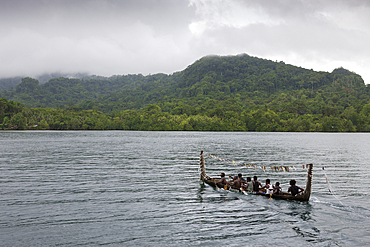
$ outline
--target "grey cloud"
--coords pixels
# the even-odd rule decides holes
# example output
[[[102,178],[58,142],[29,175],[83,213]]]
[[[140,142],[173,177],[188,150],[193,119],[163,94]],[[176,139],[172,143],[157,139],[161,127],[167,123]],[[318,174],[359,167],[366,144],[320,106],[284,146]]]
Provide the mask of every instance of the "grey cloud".
[[[245,53],[263,58],[276,59],[304,67],[312,67],[317,70],[331,70],[338,66],[346,66],[370,80],[370,74],[365,66],[369,63],[370,51],[367,45],[370,41],[370,32],[368,28],[370,21],[370,3],[364,0],[345,1],[341,0],[314,1],[304,0],[267,0],[263,1],[241,0],[226,1],[218,0],[185,0],[179,1],[167,0],[147,1],[143,0],[131,1],[105,0],[80,1],[62,0],[31,0],[25,1],[13,0],[0,2],[0,77],[34,75],[50,72],[64,72],[68,73],[85,72],[103,75],[138,73],[146,74],[159,72],[170,73],[181,70],[201,57],[209,54],[226,55]]]
[[[156,30],[166,33],[166,30],[172,31],[176,30],[179,26],[186,26],[188,19],[192,16],[194,11],[189,7],[187,1],[145,1],[141,0],[133,1],[121,1],[115,0],[97,1],[66,1],[56,0],[50,1],[36,0],[20,1],[16,0],[14,1],[6,1],[1,3],[0,13],[2,22],[1,26],[8,25],[16,27],[24,27],[51,32],[57,32],[59,28],[66,32],[77,29],[83,33],[85,28],[90,31],[95,30],[111,29],[113,27],[118,28],[122,26],[132,25],[137,22],[141,22],[152,27]]]
[[[104,75],[130,73],[155,73],[155,70],[169,72],[176,69],[182,69],[186,64],[174,61],[173,57],[185,50],[187,40],[190,33],[188,29],[189,18],[193,16],[194,10],[188,6],[188,1],[45,1],[34,1],[10,1],[1,6],[0,11],[1,19],[0,30],[4,34],[0,39],[1,45],[0,50],[1,58],[0,63],[7,63],[0,72],[0,77],[18,74],[26,75],[46,72],[61,71],[100,73]]]

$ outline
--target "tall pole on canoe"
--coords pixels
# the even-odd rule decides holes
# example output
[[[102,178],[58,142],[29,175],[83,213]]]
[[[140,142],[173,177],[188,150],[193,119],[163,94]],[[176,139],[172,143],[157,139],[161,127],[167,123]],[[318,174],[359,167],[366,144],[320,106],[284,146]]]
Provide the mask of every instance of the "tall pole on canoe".
[[[313,164],[308,164],[305,166],[309,168],[308,169],[307,173],[308,173],[307,177],[306,186],[304,191],[300,193],[296,196],[297,200],[298,201],[309,201],[310,196],[312,191],[312,176]],[[299,200],[298,199],[299,197]]]
[[[200,157],[200,162],[199,160],[200,166],[200,180],[203,181],[204,181],[205,178],[209,178],[208,177],[205,172],[205,166],[204,155],[203,150],[201,150]]]
[[[312,176],[313,164],[309,164],[307,165],[308,167],[308,171],[306,187],[305,189],[308,195],[308,200],[312,191]]]

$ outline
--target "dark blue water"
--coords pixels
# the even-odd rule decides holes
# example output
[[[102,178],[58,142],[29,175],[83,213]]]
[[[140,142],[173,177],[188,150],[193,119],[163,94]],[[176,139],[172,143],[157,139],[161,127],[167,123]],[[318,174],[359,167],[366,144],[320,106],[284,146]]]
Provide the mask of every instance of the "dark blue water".
[[[118,246],[365,246],[370,244],[369,178],[370,134],[279,133],[172,132],[130,132],[126,131],[66,132],[43,131],[27,132],[1,131],[0,138],[0,246],[95,246],[99,245]],[[201,148],[206,153],[236,161],[254,164],[260,166],[294,166],[298,169],[290,172],[275,172],[270,169],[255,169],[210,158],[206,159],[207,175],[216,176],[222,171],[228,174],[244,173],[244,177],[257,175],[261,181],[267,178],[280,182],[285,191],[288,187],[289,180],[295,178],[299,186],[305,186],[306,172],[300,165],[314,163],[313,189],[310,201],[305,203],[274,200],[251,195],[243,195],[217,191],[210,187],[199,184],[199,155]],[[327,175],[332,193],[330,193],[322,166]]]

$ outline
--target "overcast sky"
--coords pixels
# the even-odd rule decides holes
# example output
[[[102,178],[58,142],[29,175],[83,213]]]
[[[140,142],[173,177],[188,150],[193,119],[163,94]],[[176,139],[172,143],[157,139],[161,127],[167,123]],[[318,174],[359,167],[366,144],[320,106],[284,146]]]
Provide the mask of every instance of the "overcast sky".
[[[262,58],[280,61],[290,64],[318,71],[330,71],[341,66],[361,75],[366,83],[370,83],[370,0],[364,0],[188,0],[89,0],[0,0],[0,78],[16,76],[36,76],[40,74],[57,72],[68,73],[84,72],[104,76],[134,74],[171,73],[182,70],[205,55],[234,55],[243,53]]]

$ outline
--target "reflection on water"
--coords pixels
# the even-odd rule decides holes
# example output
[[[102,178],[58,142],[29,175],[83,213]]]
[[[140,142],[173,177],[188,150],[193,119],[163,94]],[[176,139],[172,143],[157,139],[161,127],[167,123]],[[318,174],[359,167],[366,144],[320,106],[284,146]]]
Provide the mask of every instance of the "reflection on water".
[[[311,214],[312,207],[310,203],[308,202],[297,202],[299,203],[292,202],[292,203],[288,205],[288,210],[287,214],[291,216],[299,216],[302,220],[306,221],[311,220],[310,214]]]
[[[0,196],[0,237],[3,246],[72,245],[165,246],[310,246],[364,246],[370,242],[367,232],[369,225],[369,165],[370,134],[274,133],[175,132],[85,131],[74,132],[32,131],[20,132],[0,131]],[[261,165],[297,165],[314,163],[312,196],[310,201],[305,203],[274,200],[259,196],[232,193],[199,184],[198,161],[200,149],[208,153],[242,162]],[[228,174],[243,173],[244,177],[256,175],[263,181],[268,177],[274,182],[279,181],[285,192],[289,184],[289,180],[294,178],[300,186],[305,184],[306,174],[304,170],[298,170],[287,173],[257,170],[212,159],[206,159],[207,174],[216,177],[222,171]],[[336,197],[329,192],[322,165],[326,173]]]

